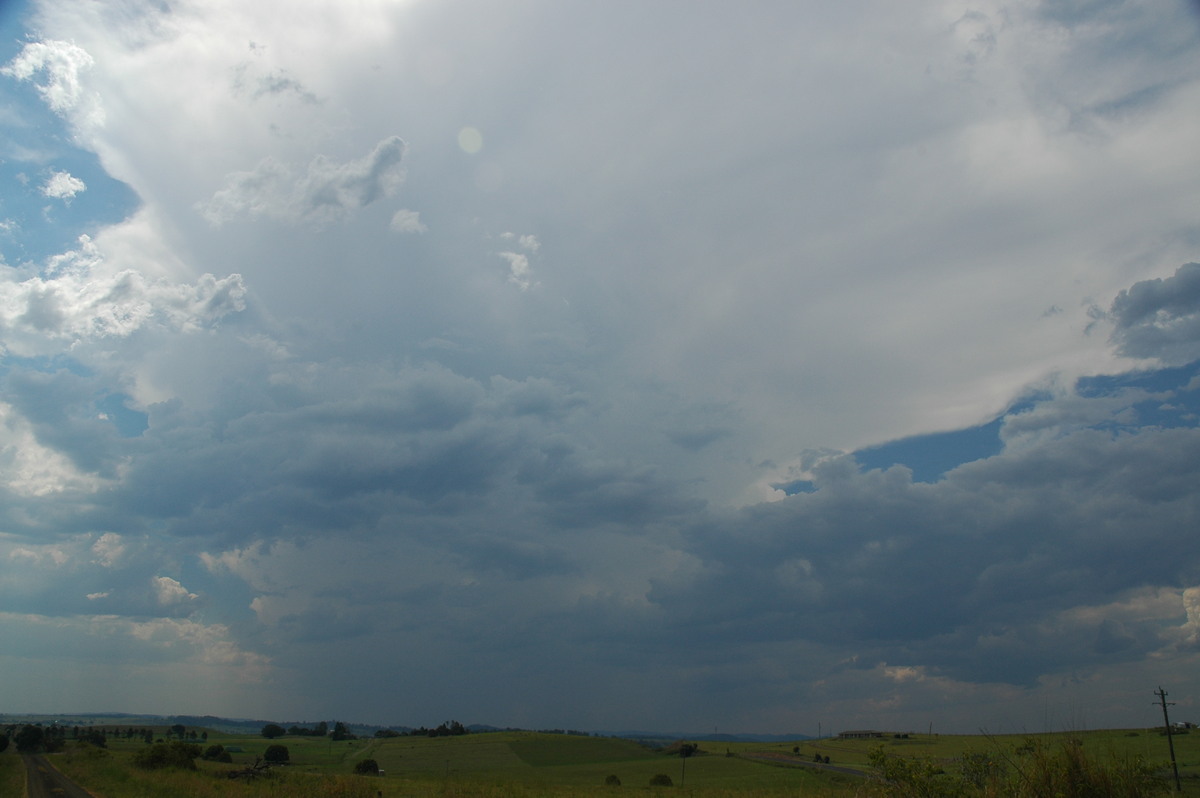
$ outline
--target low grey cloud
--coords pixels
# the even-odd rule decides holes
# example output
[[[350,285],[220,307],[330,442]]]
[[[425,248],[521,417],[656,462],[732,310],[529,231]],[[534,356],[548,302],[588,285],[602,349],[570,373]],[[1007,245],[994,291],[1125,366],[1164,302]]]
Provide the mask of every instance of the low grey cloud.
[[[1167,364],[1176,365],[1190,362],[1200,356],[1200,262],[1181,265],[1172,276],[1142,281],[1119,293],[1112,303],[1109,314],[1115,326],[1111,338],[1118,351],[1127,356],[1141,358],[1155,358]]]

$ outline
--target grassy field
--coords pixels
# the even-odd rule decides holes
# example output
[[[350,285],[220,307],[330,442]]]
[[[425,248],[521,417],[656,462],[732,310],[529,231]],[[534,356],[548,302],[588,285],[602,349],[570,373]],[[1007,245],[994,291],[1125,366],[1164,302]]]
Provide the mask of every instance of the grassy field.
[[[0,753],[0,796],[18,796],[23,795],[25,787],[25,771],[21,759],[15,752],[15,747],[10,745],[6,751]]]
[[[181,796],[312,796],[316,798],[430,797],[479,796],[499,798],[525,798],[535,796],[613,796],[615,788],[605,786],[606,776],[619,777],[624,793],[661,794],[663,790],[705,798],[800,795],[832,798],[864,794],[871,750],[880,748],[896,756],[929,760],[953,771],[964,754],[988,751],[1009,757],[1032,738],[1051,748],[1069,737],[1077,738],[1086,752],[1100,758],[1139,756],[1152,763],[1167,763],[1167,740],[1153,730],[1076,732],[1069,735],[964,736],[946,735],[843,741],[830,739],[782,744],[701,743],[701,753],[685,761],[622,739],[515,732],[503,732],[439,738],[405,737],[334,742],[327,738],[287,737],[271,742],[260,737],[210,732],[204,746],[218,744],[239,748],[233,765],[198,761],[198,772],[142,771],[131,766],[131,757],[144,743],[110,739],[108,751],[71,746],[51,759],[59,768],[101,798],[174,798]],[[225,772],[252,763],[274,742],[288,746],[291,765],[273,770],[271,778],[248,784],[229,781]],[[1200,798],[1200,733],[1175,737],[1185,795]],[[379,777],[353,776],[354,764],[363,758],[375,759],[385,774]],[[832,765],[856,769],[862,777],[805,766],[816,755],[829,758]],[[655,774],[669,775],[675,788],[653,788],[648,785]],[[18,757],[0,754],[0,780],[11,770],[5,767]]]

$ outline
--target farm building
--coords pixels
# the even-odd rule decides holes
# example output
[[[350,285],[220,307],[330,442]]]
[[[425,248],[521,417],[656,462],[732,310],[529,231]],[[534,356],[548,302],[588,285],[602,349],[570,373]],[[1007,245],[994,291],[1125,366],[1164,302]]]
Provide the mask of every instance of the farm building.
[[[883,732],[871,730],[852,730],[840,732],[837,739],[862,739],[881,738],[885,735]]]

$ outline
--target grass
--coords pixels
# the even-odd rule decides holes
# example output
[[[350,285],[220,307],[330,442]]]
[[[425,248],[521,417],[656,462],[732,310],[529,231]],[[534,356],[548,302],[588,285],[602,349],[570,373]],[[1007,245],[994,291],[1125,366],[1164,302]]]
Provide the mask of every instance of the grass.
[[[24,794],[25,786],[25,771],[24,764],[19,756],[15,752],[15,746],[10,744],[7,750],[0,754],[0,796],[19,796]]]
[[[881,749],[889,756],[928,761],[955,773],[961,757],[978,752],[1012,752],[1033,737],[1048,749],[1071,737],[1080,741],[1080,750],[1100,761],[1137,755],[1158,766],[1168,762],[1166,739],[1153,730],[1083,732],[1063,735],[912,735],[907,739],[797,741],[789,744],[701,743],[701,753],[684,761],[620,739],[519,732],[502,732],[438,738],[405,737],[334,742],[327,738],[289,737],[271,741],[256,736],[211,733],[202,747],[214,744],[239,747],[232,765],[198,761],[199,771],[139,771],[129,761],[142,742],[109,739],[109,750],[85,749],[72,745],[51,760],[69,776],[101,798],[174,798],[310,796],[317,798],[402,798],[580,796],[647,795],[685,794],[699,798],[768,797],[800,794],[817,798],[850,798],[868,793],[871,751]],[[233,767],[246,767],[275,742],[289,747],[291,766],[273,769],[271,778],[248,784],[232,782],[223,775]],[[1200,798],[1200,732],[1174,739],[1186,796]],[[21,771],[19,757],[0,754],[0,795],[10,794],[3,779]],[[832,765],[857,769],[861,777],[804,767],[817,754],[829,757]],[[353,765],[363,758],[374,758],[386,774],[381,777],[354,776]],[[676,787],[650,788],[649,779],[660,772],[671,777]],[[603,785],[609,774],[620,778],[621,789]]]

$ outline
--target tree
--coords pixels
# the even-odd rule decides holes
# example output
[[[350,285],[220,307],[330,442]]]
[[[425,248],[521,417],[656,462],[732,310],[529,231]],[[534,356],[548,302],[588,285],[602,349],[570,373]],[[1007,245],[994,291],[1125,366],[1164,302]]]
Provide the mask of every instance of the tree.
[[[378,775],[380,770],[376,760],[367,758],[359,761],[355,764],[354,773],[362,775]]]
[[[189,770],[196,770],[194,759],[201,755],[200,745],[179,741],[161,743],[155,743],[139,750],[134,754],[133,761],[134,765],[143,769],[150,769],[175,768]]]
[[[170,727],[170,733],[176,736],[182,740],[184,738],[186,731],[186,727],[182,724],[175,724]]]
[[[282,737],[286,734],[286,730],[282,727],[274,723],[270,723],[263,726],[261,734],[264,738],[271,739]]]
[[[36,752],[42,747],[45,737],[43,729],[41,727],[30,725],[25,725],[15,736],[14,741],[19,752],[26,753]]]
[[[4,734],[0,734],[0,753],[4,752],[7,748],[9,744],[9,740],[8,736]]]
[[[107,739],[103,731],[96,729],[86,729],[78,738],[85,743],[98,747],[107,748]]]
[[[287,747],[280,744],[275,744],[268,747],[264,753],[263,757],[265,761],[275,764],[281,764],[286,763],[290,760],[290,755]]]

